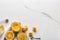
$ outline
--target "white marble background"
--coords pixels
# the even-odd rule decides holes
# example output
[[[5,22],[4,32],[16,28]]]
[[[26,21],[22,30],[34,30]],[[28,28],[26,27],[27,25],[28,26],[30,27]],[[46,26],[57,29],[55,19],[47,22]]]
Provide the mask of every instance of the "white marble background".
[[[24,24],[28,24],[29,27],[29,30],[27,31],[27,33],[32,30],[31,28],[32,28],[33,25],[36,25],[38,27],[38,29],[36,33],[34,33],[34,37],[40,37],[41,38],[41,40],[60,40],[60,24],[58,22],[60,22],[60,0],[0,0],[0,20],[3,20],[4,18],[9,18],[10,21],[9,22],[8,24],[5,25],[5,31],[8,30],[9,27],[9,28],[12,21],[20,21],[22,23],[23,26]],[[51,19],[47,15],[42,14],[42,12],[45,12],[46,14],[49,14],[52,17],[57,20],[58,22],[55,22],[54,20]],[[4,35],[0,38],[0,40],[3,40]],[[27,6],[28,8],[24,7]],[[32,11],[31,9],[33,9]],[[29,8],[31,8],[29,9]]]

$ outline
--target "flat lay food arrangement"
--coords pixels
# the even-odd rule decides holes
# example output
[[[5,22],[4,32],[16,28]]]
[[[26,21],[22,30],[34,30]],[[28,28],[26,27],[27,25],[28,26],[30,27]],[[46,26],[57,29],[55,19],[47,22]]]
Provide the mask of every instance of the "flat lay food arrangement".
[[[32,32],[31,30],[28,34],[28,36],[27,36],[26,32],[29,28],[28,25],[25,25],[21,26],[21,22],[16,21],[12,21],[14,22],[11,22],[10,27],[6,32],[4,35],[4,40],[15,40],[13,39],[17,38],[17,40],[29,40],[27,39],[28,37],[29,36],[31,39],[32,40],[33,36],[33,31],[35,33],[37,30],[37,26],[32,26]],[[2,35],[4,31],[4,25],[0,25],[0,35]],[[7,19],[6,18],[5,23],[8,23],[10,21]]]

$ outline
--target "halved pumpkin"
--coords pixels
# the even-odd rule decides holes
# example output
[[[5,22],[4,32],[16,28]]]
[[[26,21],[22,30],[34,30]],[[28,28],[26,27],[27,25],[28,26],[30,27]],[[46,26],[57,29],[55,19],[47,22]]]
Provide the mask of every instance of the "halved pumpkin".
[[[18,33],[17,38],[19,40],[27,40],[26,35],[27,34],[23,32],[19,32],[21,33]]]
[[[21,27],[21,23],[19,22],[12,22],[11,27],[12,30],[16,32],[20,31]]]
[[[7,31],[5,35],[6,40],[13,40],[14,38],[14,33],[11,31]]]

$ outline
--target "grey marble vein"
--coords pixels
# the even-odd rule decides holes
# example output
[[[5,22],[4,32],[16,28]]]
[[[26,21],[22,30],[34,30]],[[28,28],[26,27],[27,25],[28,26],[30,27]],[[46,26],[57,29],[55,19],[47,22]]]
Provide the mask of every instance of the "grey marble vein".
[[[44,12],[41,12],[42,14],[53,20],[57,23],[60,24],[60,22],[52,17],[48,14]],[[25,8],[31,11],[33,11],[39,13],[41,13],[39,11],[32,9],[25,5],[24,6]]]

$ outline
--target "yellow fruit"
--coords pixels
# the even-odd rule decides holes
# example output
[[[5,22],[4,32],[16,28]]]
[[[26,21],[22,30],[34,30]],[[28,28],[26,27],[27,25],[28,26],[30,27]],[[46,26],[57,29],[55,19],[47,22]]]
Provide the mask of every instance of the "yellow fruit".
[[[19,22],[12,22],[11,27],[12,30],[16,32],[20,31],[21,27],[21,23]]]
[[[33,37],[33,33],[31,32],[29,32],[29,37]]]
[[[22,28],[22,31],[25,32],[28,30],[28,26],[26,25],[25,24]]]
[[[23,32],[19,32],[21,33],[18,33],[17,38],[19,40],[27,40],[26,35],[27,34]]]
[[[5,35],[6,40],[13,40],[14,38],[14,33],[11,31],[7,31]]]
[[[32,30],[34,31],[32,32],[36,32],[37,29],[36,26],[33,26]]]

